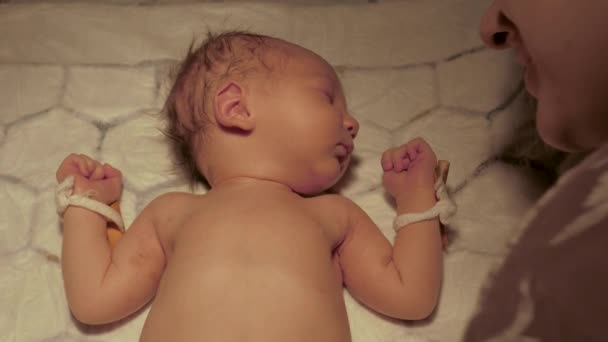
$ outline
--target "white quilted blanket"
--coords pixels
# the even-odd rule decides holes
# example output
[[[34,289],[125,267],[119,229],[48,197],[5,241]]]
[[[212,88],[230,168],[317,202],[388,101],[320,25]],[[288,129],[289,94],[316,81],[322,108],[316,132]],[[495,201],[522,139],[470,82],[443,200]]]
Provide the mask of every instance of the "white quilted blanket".
[[[0,341],[136,341],[147,313],[146,309],[112,326],[87,327],[72,320],[64,297],[60,266],[61,232],[53,201],[54,173],[60,161],[70,152],[87,153],[119,167],[126,177],[122,208],[127,224],[155,196],[169,190],[189,190],[183,181],[171,174],[167,145],[159,133],[156,117],[166,91],[166,71],[182,56],[192,37],[200,37],[208,29],[239,28],[277,36],[313,49],[337,67],[353,112],[362,123],[356,153],[359,161],[339,190],[362,206],[391,239],[394,213],[382,194],[379,157],[386,148],[420,135],[428,140],[440,157],[453,163],[448,183],[459,209],[451,227],[458,233],[446,256],[445,278],[440,305],[432,319],[416,323],[398,322],[378,316],[359,305],[345,293],[354,340],[360,342],[415,341],[459,341],[490,269],[508,250],[508,238],[522,215],[543,190],[526,171],[496,159],[530,113],[524,100],[520,74],[510,55],[487,50],[478,38],[477,25],[488,0],[340,1],[330,5],[318,1],[259,3],[111,0],[93,2],[0,0]]]

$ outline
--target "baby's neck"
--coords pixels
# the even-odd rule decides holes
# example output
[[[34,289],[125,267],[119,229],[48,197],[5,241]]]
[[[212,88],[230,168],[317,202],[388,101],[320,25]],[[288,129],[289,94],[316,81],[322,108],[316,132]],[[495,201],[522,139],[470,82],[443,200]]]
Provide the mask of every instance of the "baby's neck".
[[[242,188],[253,189],[265,190],[266,191],[271,190],[276,191],[293,192],[293,190],[287,185],[277,181],[268,179],[264,179],[247,176],[236,176],[233,177],[222,179],[218,181],[211,185],[211,191],[234,189]]]

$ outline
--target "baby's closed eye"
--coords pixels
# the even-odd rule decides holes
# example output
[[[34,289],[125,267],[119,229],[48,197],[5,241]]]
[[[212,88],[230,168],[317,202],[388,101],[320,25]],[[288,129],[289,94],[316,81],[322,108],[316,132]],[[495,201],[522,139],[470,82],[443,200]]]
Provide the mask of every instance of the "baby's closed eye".
[[[335,95],[333,91],[323,90],[322,92],[323,94],[331,104],[333,104],[335,99]]]

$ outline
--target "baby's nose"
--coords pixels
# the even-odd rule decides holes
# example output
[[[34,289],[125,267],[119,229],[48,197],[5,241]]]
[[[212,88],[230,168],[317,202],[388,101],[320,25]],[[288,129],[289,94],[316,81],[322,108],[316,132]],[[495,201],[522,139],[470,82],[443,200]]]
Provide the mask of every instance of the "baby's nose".
[[[345,128],[349,131],[350,134],[353,139],[355,138],[359,130],[359,122],[353,117],[349,114],[348,113],[345,117],[344,124]]]

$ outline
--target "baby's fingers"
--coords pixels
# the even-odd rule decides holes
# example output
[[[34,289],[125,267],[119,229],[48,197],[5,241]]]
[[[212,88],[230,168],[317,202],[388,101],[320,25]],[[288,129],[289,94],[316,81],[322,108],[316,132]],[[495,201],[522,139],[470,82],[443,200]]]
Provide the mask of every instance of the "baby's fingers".
[[[96,162],[96,164],[93,171],[91,173],[89,177],[90,180],[99,180],[104,178],[104,170],[102,165]]]
[[[64,179],[70,175],[79,174],[79,166],[78,162],[79,156],[74,154],[70,154],[69,156],[64,159],[58,168],[56,174],[56,178],[58,182],[62,182]]]
[[[413,161],[417,160],[421,152],[419,142],[417,141],[413,141],[407,145],[406,150],[406,155],[408,156],[409,160],[413,162]]]
[[[407,169],[409,165],[410,161],[407,156],[407,152],[406,145],[392,148],[384,152],[382,159],[382,166],[384,171],[392,170],[395,172],[400,172]]]
[[[68,165],[64,168],[69,169],[69,174],[73,174],[76,173],[84,177],[88,177],[91,171],[89,168],[87,161],[87,156],[81,154],[69,156]]]
[[[383,170],[384,171],[388,171],[392,170],[394,166],[393,163],[391,153],[392,149],[389,149],[384,152],[381,158],[381,163]]]
[[[81,175],[87,177],[89,172],[86,160],[81,156],[77,157],[79,158],[74,159],[74,163],[76,166],[80,174]]]
[[[84,176],[88,178],[92,173],[95,169],[95,167],[97,162],[88,156],[84,154],[79,154],[80,158],[79,159],[79,166],[81,171],[83,175]]]
[[[410,160],[407,154],[407,150],[404,145],[400,147],[396,148],[394,153],[393,156],[393,162],[395,166],[395,172],[400,172],[404,170],[407,170],[408,166],[409,166]]]
[[[120,178],[122,175],[122,173],[117,169],[106,163],[106,164],[103,165],[104,177],[105,178]]]

